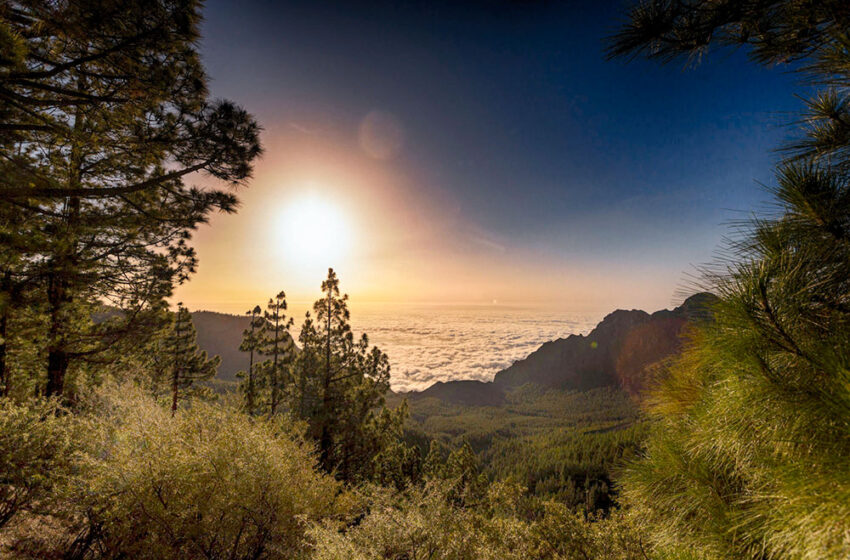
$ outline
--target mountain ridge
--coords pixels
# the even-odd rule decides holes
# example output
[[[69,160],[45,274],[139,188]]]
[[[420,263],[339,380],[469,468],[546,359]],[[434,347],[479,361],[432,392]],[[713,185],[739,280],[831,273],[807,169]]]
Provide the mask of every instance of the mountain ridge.
[[[491,406],[501,403],[507,390],[529,383],[552,389],[581,391],[608,386],[618,386],[633,395],[639,394],[648,383],[653,365],[679,352],[682,346],[682,334],[687,324],[711,318],[710,306],[718,298],[710,293],[702,292],[691,296],[676,308],[659,310],[651,314],[637,309],[627,310],[619,309],[610,313],[587,335],[573,335],[546,342],[525,358],[496,373],[493,381],[461,380],[435,383],[422,391],[413,391],[402,394],[411,399],[431,398],[468,405]]]

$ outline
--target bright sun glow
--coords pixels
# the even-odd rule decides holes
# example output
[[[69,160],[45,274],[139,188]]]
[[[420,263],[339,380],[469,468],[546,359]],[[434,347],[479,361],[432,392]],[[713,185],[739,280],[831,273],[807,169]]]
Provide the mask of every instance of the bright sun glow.
[[[279,242],[284,254],[286,269],[295,269],[313,274],[325,270],[329,267],[338,267],[347,255],[351,245],[353,232],[345,214],[336,204],[315,194],[308,194],[291,201],[278,216],[276,226]]]

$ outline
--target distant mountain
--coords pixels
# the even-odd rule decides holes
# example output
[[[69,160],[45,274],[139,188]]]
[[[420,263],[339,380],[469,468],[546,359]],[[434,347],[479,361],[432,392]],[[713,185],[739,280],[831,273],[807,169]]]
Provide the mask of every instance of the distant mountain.
[[[236,373],[248,368],[249,358],[248,354],[239,350],[244,330],[248,329],[250,325],[250,317],[210,311],[196,311],[191,313],[193,323],[197,333],[197,342],[200,349],[206,351],[209,356],[221,356],[221,362],[217,371],[216,380],[231,382],[237,380]],[[111,318],[122,316],[122,311],[111,307],[105,306],[91,317],[96,324]],[[258,356],[254,359],[259,361]]]
[[[526,384],[532,384],[547,388],[583,391],[599,387],[618,386],[633,394],[637,394],[645,387],[652,372],[651,366],[681,350],[683,329],[690,321],[709,318],[710,306],[717,298],[711,294],[699,293],[689,298],[680,306],[672,310],[662,310],[651,314],[638,310],[617,310],[605,317],[587,336],[575,335],[545,343],[526,358],[497,373],[492,383],[476,381],[460,381],[440,382],[419,393],[407,393],[408,398],[432,397],[459,404],[486,406],[499,405],[507,390]]]
[[[193,322],[196,330],[198,346],[212,356],[217,355],[221,357],[221,362],[217,371],[216,380],[229,382],[237,381],[236,373],[247,370],[249,363],[249,354],[239,350],[244,331],[250,327],[250,318],[246,315],[241,316],[210,311],[196,311],[191,313]],[[255,355],[255,364],[263,360]]]
[[[218,368],[216,379],[228,381],[235,381],[237,372],[248,368],[248,354],[239,350],[242,338],[243,331],[250,327],[250,318],[246,316],[241,316],[209,311],[197,311],[192,313],[192,320],[197,332],[197,340],[199,347],[210,355],[217,355],[221,357],[221,362]]]
[[[506,388],[532,383],[552,388],[582,390],[604,386],[619,385],[633,394],[642,389],[647,381],[648,367],[669,356],[680,351],[682,330],[689,320],[707,316],[709,304],[717,298],[709,293],[701,293],[690,297],[680,306],[671,311],[663,310],[651,314],[638,310],[617,310],[607,316],[587,336],[576,335],[546,343],[526,358],[497,373],[493,384]]]
[[[421,392],[412,392],[405,394],[410,399],[433,398],[457,404],[476,406],[498,406],[504,403],[505,397],[503,390],[493,384],[474,380],[461,380],[446,382],[437,382]]]

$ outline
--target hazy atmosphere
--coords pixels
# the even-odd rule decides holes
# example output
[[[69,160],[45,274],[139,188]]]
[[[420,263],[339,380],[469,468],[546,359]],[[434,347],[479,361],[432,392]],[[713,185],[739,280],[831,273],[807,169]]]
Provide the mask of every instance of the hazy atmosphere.
[[[292,301],[313,301],[326,268],[334,266],[355,303],[388,302],[543,304],[565,310],[606,312],[617,307],[659,309],[681,302],[677,289],[687,284],[695,266],[710,261],[730,221],[742,219],[768,198],[760,184],[771,184],[776,149],[801,106],[793,74],[749,63],[743,51],[709,58],[688,72],[684,60],[665,66],[642,60],[605,62],[604,40],[623,19],[622,2],[569,2],[456,4],[447,2],[233,3],[211,1],[205,7],[200,53],[209,73],[211,94],[248,106],[262,123],[264,151],[237,215],[216,216],[193,237],[201,262],[198,274],[175,295],[190,307],[239,313],[283,287]]]

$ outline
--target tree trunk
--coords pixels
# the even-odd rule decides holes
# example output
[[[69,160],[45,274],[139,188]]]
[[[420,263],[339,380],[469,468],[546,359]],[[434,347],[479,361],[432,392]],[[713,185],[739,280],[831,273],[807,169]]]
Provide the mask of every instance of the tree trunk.
[[[7,350],[8,346],[7,339],[7,328],[11,297],[11,272],[7,270],[3,275],[2,284],[0,291],[6,294],[8,299],[6,305],[4,305],[0,317],[0,396],[7,397],[11,390],[11,373],[8,369],[7,362]]]
[[[253,347],[250,351],[249,366],[248,379],[247,402],[248,413],[253,415],[254,411],[254,396],[253,359],[254,349],[253,351]]]
[[[11,390],[11,384],[10,373],[8,370],[6,362],[7,346],[6,338],[7,334],[7,313],[5,310],[0,318],[0,396],[7,397]]]
[[[48,377],[45,393],[47,397],[56,396],[61,397],[64,390],[64,383],[70,360],[65,336],[67,329],[63,313],[72,300],[70,292],[71,276],[77,273],[77,253],[76,232],[81,210],[81,199],[77,196],[70,196],[67,202],[67,214],[65,222],[67,239],[59,239],[60,247],[59,254],[53,263],[53,268],[49,271],[48,290],[48,299],[50,322],[50,344],[48,350]],[[76,139],[71,148],[68,183],[72,189],[81,186],[81,170],[83,163],[82,147]],[[79,106],[75,116],[74,133],[79,134],[83,126],[83,117],[82,110]]]
[[[331,343],[332,323],[331,318],[332,306],[331,295],[329,291],[327,298],[326,341],[326,356],[325,373],[323,383],[323,396],[321,416],[322,422],[322,427],[320,439],[320,459],[323,467],[326,472],[330,472],[332,467],[331,462],[331,454],[333,441],[329,423],[330,423],[331,403],[330,391],[331,375]]]
[[[173,417],[176,413],[178,404],[178,391],[179,393],[178,384],[178,374],[176,370],[173,376],[172,389],[172,399],[171,412]]]
[[[333,441],[331,431],[330,431],[328,419],[325,417],[322,422],[322,428],[319,441],[320,453],[320,462],[323,469],[328,473],[330,473],[332,469],[332,458],[331,454]],[[327,416],[327,410],[329,406],[329,399],[324,399],[323,404],[323,416]]]
[[[69,362],[69,358],[65,345],[63,330],[62,309],[67,299],[67,282],[63,276],[63,272],[59,267],[55,267],[50,273],[48,281],[48,301],[50,325],[49,330],[50,343],[48,349],[48,359],[47,382],[45,393],[46,397],[62,396],[64,389],[64,382]]]
[[[307,377],[307,370],[300,372],[300,378],[299,383],[300,389],[299,410],[300,418],[304,419],[307,418],[306,403]]]
[[[178,404],[179,388],[180,372],[180,368],[177,362],[178,358],[175,351],[175,361],[174,368],[172,374],[172,397],[171,412],[173,417],[176,413]]]
[[[49,352],[48,359],[48,379],[45,394],[48,398],[54,396],[61,397],[64,391],[64,381],[68,366],[70,361],[67,352],[62,349],[54,349]]]
[[[255,336],[256,312],[252,310],[251,314],[250,337],[249,369],[248,374],[247,402],[248,414],[251,415],[254,413],[254,379],[253,375],[254,359],[254,348],[256,345]]]
[[[277,375],[278,353],[279,352],[278,345],[278,320],[276,317],[275,322],[275,331],[274,329],[275,342],[273,354],[273,362],[271,376],[271,402],[270,411],[273,416],[276,412],[278,395],[278,382]]]
[[[174,349],[174,359],[172,375],[172,403],[171,408],[172,418],[176,414],[178,402],[179,385],[181,369],[180,343],[181,339],[181,326],[178,314],[178,319],[175,324],[174,333],[175,340]]]

